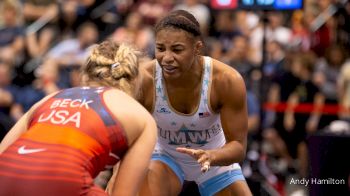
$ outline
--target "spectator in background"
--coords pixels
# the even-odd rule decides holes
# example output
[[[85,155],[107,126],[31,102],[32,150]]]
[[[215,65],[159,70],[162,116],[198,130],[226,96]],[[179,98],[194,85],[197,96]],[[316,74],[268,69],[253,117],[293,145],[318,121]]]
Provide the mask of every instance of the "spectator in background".
[[[349,122],[350,124],[350,60],[349,60],[343,64],[341,68],[339,76],[337,81],[338,91],[338,98],[340,105],[342,108],[342,109],[339,113],[339,119],[345,120]]]
[[[21,5],[19,1],[15,0],[4,0],[0,2],[0,58],[2,61],[6,61],[12,65],[17,65],[23,62],[23,54],[25,45],[24,44],[24,37]]]
[[[254,68],[254,67],[250,61],[249,61],[251,53],[251,48],[249,45],[248,38],[242,35],[237,35],[230,40],[230,44],[231,46],[230,48],[221,58],[222,61],[234,68],[242,75],[249,89],[251,88],[252,81],[250,80],[252,79],[250,74]]]
[[[28,54],[29,58],[41,58],[48,50],[52,45],[51,45],[54,41],[58,31],[57,29],[57,25],[55,20],[58,15],[59,9],[58,1],[46,0],[37,1],[35,0],[27,0],[23,2],[23,13],[25,25],[32,28],[27,29],[26,40],[26,47]],[[29,26],[42,17],[49,23],[45,24],[45,22],[43,28],[37,29],[38,26]]]
[[[248,119],[248,137],[251,136],[256,136],[259,128],[260,122],[260,105],[256,95],[252,92],[249,90],[247,90],[247,101]]]
[[[214,58],[219,59],[223,58],[224,53],[223,50],[224,50],[223,47],[222,43],[214,37],[208,37],[208,39],[206,41],[207,46],[205,50],[204,48],[203,54],[210,56]]]
[[[205,4],[204,4],[199,0],[184,0],[174,6],[173,10],[185,10],[189,12],[195,16],[199,23],[201,28],[201,33],[204,35],[202,36],[206,36],[208,35],[209,25],[211,20],[211,16],[209,7]]]
[[[286,59],[286,51],[284,45],[277,41],[273,40],[274,41],[268,41],[266,45],[266,61],[263,69],[264,75],[268,81],[268,83],[272,82],[278,79],[286,70],[285,65],[284,66]]]
[[[23,86],[18,88],[16,96],[16,102],[13,107],[13,114],[16,121],[20,119],[24,113],[28,111],[33,105],[47,95],[60,90],[59,85],[59,76],[58,67],[53,60],[48,59],[41,64],[35,71],[35,78],[32,84]]]
[[[78,29],[76,35],[72,38],[63,40],[51,48],[48,52],[46,57],[50,59],[55,60],[57,64],[64,67],[67,66],[81,66],[85,61],[88,56],[90,51],[88,48],[98,41],[98,31],[96,25],[90,22],[86,22],[81,25]]]
[[[81,25],[87,22],[91,22],[95,24],[98,28],[99,34],[98,40],[104,39],[107,33],[111,33],[110,29],[116,25],[119,25],[120,21],[120,14],[117,10],[117,5],[114,4],[120,4],[120,1],[98,0],[59,0],[58,4],[59,6],[58,25],[60,28],[60,40],[65,39],[69,39],[76,36],[75,35]],[[130,1],[131,0],[127,0],[123,3]]]
[[[260,23],[257,27],[253,29],[250,35],[250,44],[255,54],[253,55],[251,60],[256,64],[260,65],[262,58],[262,40],[264,35],[265,37],[267,41],[276,41],[281,44],[283,45],[287,45],[290,43],[292,32],[290,28],[286,26],[285,25],[285,18],[282,12],[273,11],[268,13],[267,17],[268,21],[266,25],[266,33],[264,34],[263,23],[263,21],[260,21]]]
[[[41,91],[43,91],[45,95],[48,95],[59,90],[60,90],[58,83],[60,78],[59,77],[59,68],[57,64],[55,63],[53,59],[48,59],[42,63],[35,72],[36,80],[34,80],[32,86],[37,89],[41,89]]]
[[[335,6],[339,6],[339,10],[337,16],[336,15],[337,27],[336,31],[337,33],[337,38],[339,42],[344,44],[347,49],[350,49],[350,5],[350,1],[341,1]]]
[[[222,10],[215,12],[213,20],[213,27],[210,31],[210,36],[215,38],[216,39],[221,43],[223,52],[227,52],[232,46],[232,40],[237,36],[241,35],[241,31],[240,33],[236,27],[235,29],[234,14],[232,11],[225,10],[221,11]]]
[[[96,25],[90,22],[83,23],[78,29],[76,36],[70,39],[67,39],[60,42],[48,51],[46,58],[50,60],[51,64],[55,64],[58,66],[60,74],[58,85],[62,88],[71,87],[70,80],[70,76],[72,72],[77,71],[83,64],[88,56],[90,52],[89,47],[98,41],[98,31]]]
[[[65,0],[62,1],[58,3],[59,11],[58,20],[58,24],[60,27],[60,40],[70,39],[70,38],[74,37],[74,35],[78,25],[78,15],[83,13],[86,12],[85,7],[80,4],[83,2],[87,2],[85,1]],[[93,2],[94,0],[90,1],[86,1],[89,2]]]
[[[124,25],[117,28],[111,36],[111,39],[118,43],[123,43],[121,42],[127,43],[133,45],[140,50],[145,51],[146,51],[149,56],[153,58],[154,52],[154,43],[154,36],[152,30],[148,27],[144,25],[143,17],[138,12],[134,11],[131,11],[127,16]]]
[[[259,101],[256,96],[251,90],[247,89],[247,100],[248,122],[247,152],[247,158],[243,160],[242,165],[242,171],[245,177],[249,178],[253,177],[253,173],[254,167],[253,162],[256,162],[259,157],[259,152],[260,130],[260,126],[261,120],[260,122],[261,117],[260,110],[260,105]],[[256,194],[254,189],[252,187],[253,194]]]
[[[319,58],[319,61],[316,63],[315,72],[313,76],[313,81],[318,87],[324,95],[326,99],[325,102],[329,104],[339,104],[337,89],[337,81],[339,77],[340,73],[341,66],[346,62],[347,58],[347,52],[341,45],[335,44],[326,49],[325,55],[323,58]],[[323,115],[321,121],[319,129],[321,129],[328,125],[330,122],[338,119],[337,115]]]
[[[292,60],[289,71],[284,74],[277,83],[271,87],[270,93],[279,97],[279,101],[287,104],[286,110],[282,112],[278,112],[276,120],[273,129],[265,130],[264,135],[265,137],[274,147],[275,152],[287,163],[288,167],[296,169],[300,177],[307,177],[307,151],[305,141],[306,135],[317,131],[318,125],[322,114],[320,109],[324,102],[324,97],[318,87],[313,83],[312,78],[314,67],[314,57],[313,53],[305,53],[307,54],[297,53]],[[295,106],[304,103],[312,104],[315,106],[313,111],[302,113],[299,111],[294,111]],[[294,160],[299,160],[296,165]]]
[[[15,103],[16,89],[16,87],[11,84],[11,79],[12,73],[11,73],[13,69],[11,65],[5,62],[0,61],[0,140],[4,137],[7,132],[14,124],[16,119],[14,119],[11,112]]]
[[[311,41],[309,29],[305,26],[306,23],[304,18],[306,13],[300,10],[296,10],[298,11],[293,12],[291,20],[291,27],[292,33],[289,48],[293,49],[293,50],[297,51],[301,50],[302,51],[307,51],[310,49],[311,45]]]
[[[315,5],[314,10],[315,14],[309,16],[313,17],[309,26],[311,31],[311,49],[320,57],[324,56],[326,52],[326,49],[332,45],[336,39],[336,34],[335,30],[336,24],[335,17],[331,15],[329,11],[329,7],[332,6],[332,0],[322,0],[318,1],[314,1]],[[320,15],[322,15],[326,17],[315,18]]]
[[[274,40],[284,45],[286,45],[290,43],[291,37],[291,29],[287,26],[286,25],[286,18],[283,12],[281,12],[275,11],[277,12],[272,12],[268,14],[268,21],[267,38],[269,41],[273,41]]]
[[[316,64],[316,69],[314,75],[314,80],[316,84],[320,87],[322,91],[325,95],[327,99],[334,101],[337,101],[337,97],[336,84],[337,78],[338,78],[341,66],[346,62],[347,58],[347,54],[345,48],[344,49],[341,45],[335,44],[330,47],[329,46],[326,50],[325,56],[323,58],[319,58],[318,62]]]
[[[168,12],[172,10],[175,2],[175,0],[141,0],[139,4],[137,5],[137,9],[136,11],[141,15],[143,19],[145,24],[148,25],[152,26],[156,24],[156,22],[165,16]]]
[[[79,29],[76,38],[64,40],[60,43],[59,43],[48,52],[43,62],[37,68],[34,73],[35,78],[32,84],[27,84],[18,88],[20,93],[17,95],[15,108],[17,119],[23,115],[34,104],[47,95],[59,89],[71,87],[77,84],[76,80],[77,74],[80,68],[86,60],[90,52],[89,47],[93,45],[97,41],[98,33],[96,26],[92,23],[83,23]]]
[[[242,10],[236,10],[235,14],[234,21],[237,31],[238,31],[243,35],[247,37],[250,37],[251,31],[255,28],[256,28],[259,23],[259,17],[258,13],[254,11]]]

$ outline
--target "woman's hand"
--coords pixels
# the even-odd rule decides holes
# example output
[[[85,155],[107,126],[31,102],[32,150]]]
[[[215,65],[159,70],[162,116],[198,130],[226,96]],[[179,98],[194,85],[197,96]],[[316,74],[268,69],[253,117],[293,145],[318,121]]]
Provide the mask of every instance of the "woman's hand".
[[[177,148],[176,150],[179,152],[187,154],[191,156],[195,159],[197,160],[197,161],[201,166],[201,171],[203,172],[207,172],[210,168],[211,163],[212,159],[212,155],[211,155],[210,151],[206,151],[201,149],[193,149],[181,147]]]

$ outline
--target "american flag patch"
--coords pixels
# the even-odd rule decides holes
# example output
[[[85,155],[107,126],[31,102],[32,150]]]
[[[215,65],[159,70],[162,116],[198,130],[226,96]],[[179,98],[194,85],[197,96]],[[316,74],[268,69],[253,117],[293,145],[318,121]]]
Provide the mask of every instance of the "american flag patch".
[[[210,116],[210,113],[208,112],[200,112],[199,115],[200,118],[202,118]]]

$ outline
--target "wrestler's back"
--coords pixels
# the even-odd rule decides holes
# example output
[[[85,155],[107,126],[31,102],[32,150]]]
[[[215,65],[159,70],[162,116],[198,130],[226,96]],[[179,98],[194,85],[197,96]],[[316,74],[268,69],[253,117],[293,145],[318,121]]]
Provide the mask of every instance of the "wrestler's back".
[[[102,96],[106,89],[102,88],[81,87],[69,89],[60,92],[45,102],[33,113],[31,121],[29,125],[29,130],[24,134],[0,156],[0,195],[6,194],[25,195],[73,195],[84,194],[91,191],[92,189],[103,194],[93,186],[93,179],[99,172],[105,168],[113,165],[123,156],[127,149],[127,140],[124,132],[120,124],[111,114],[104,102]]]

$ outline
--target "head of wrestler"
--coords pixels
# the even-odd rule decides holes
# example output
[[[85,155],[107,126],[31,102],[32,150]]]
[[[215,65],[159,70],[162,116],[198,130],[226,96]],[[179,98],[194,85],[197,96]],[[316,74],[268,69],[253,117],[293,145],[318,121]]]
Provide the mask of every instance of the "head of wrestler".
[[[173,78],[186,78],[186,73],[192,73],[197,71],[201,72],[201,69],[195,66],[200,64],[201,59],[200,55],[203,45],[199,23],[193,15],[186,11],[182,10],[177,10],[172,12],[157,23],[155,27],[156,44],[155,57],[162,68],[164,77],[169,79]]]
[[[130,46],[125,44],[120,45],[110,40],[107,40],[97,45],[93,48],[91,53],[87,60],[86,65],[82,69],[82,81],[83,85],[94,86],[102,86],[113,87],[121,90],[133,97],[137,97],[141,85],[140,82],[141,81],[138,66],[139,68],[139,62],[140,52],[134,49]]]

